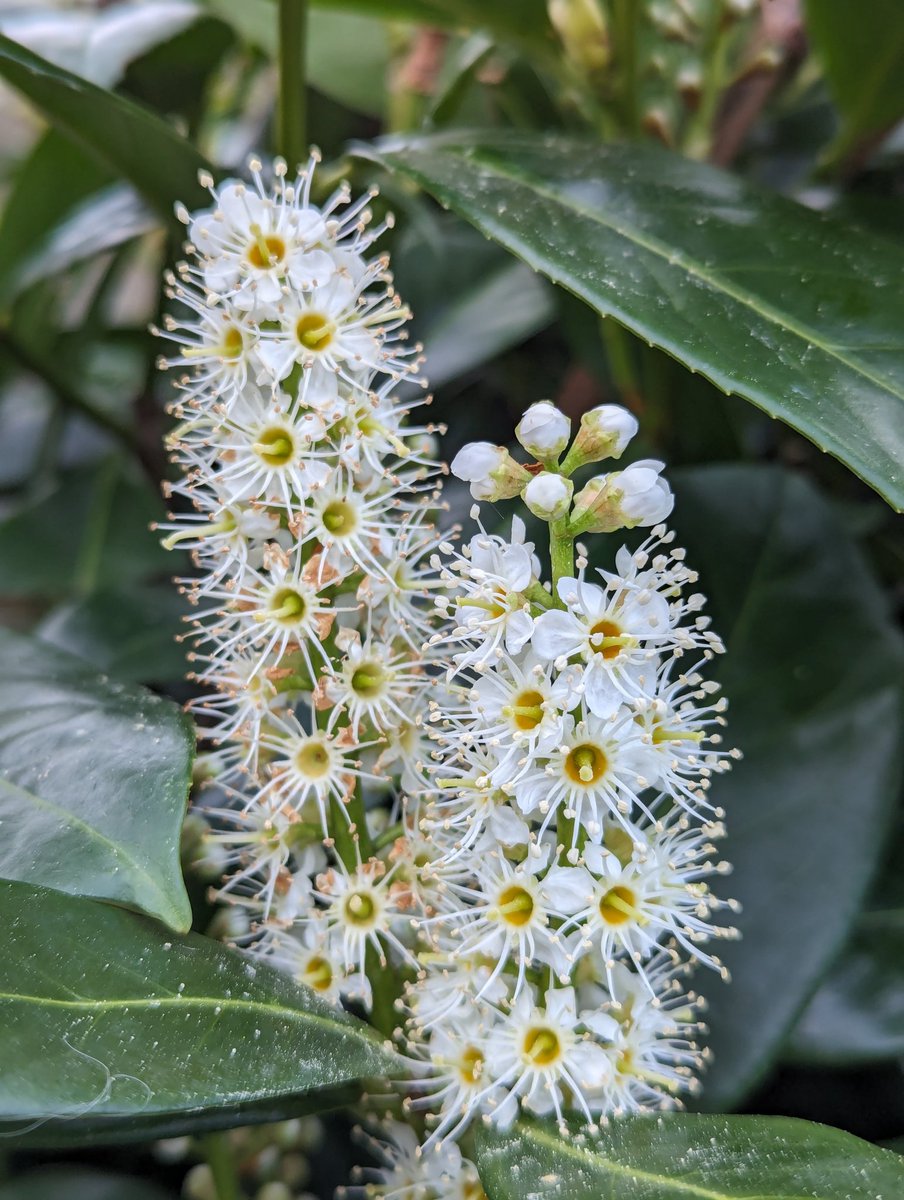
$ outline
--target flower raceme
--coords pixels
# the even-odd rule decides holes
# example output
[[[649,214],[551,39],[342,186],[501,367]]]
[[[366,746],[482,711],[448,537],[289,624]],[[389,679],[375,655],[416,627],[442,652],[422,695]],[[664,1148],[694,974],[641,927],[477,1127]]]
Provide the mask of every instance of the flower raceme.
[[[405,1108],[426,1112],[430,1145],[461,1134],[475,1114],[505,1126],[522,1107],[539,1115],[575,1112],[591,1123],[623,1109],[670,1106],[696,1085],[700,1001],[683,989],[685,963],[721,964],[703,944],[730,934],[707,880],[728,868],[713,858],[723,813],[709,799],[710,785],[733,757],[720,746],[724,706],[702,672],[721,647],[689,586],[695,578],[661,522],[673,505],[660,463],[644,462],[593,479],[575,493],[573,471],[623,452],[638,427],[629,412],[609,404],[584,415],[573,441],[570,421],[546,400],[529,407],[518,426],[519,440],[536,462],[521,464],[506,449],[479,442],[458,453],[452,467],[480,500],[523,497],[530,511],[550,525],[554,579],[548,581],[518,516],[507,538],[481,527],[460,551],[434,524],[441,507],[433,425],[412,420],[420,401],[398,398],[399,382],[420,382],[420,349],[406,341],[407,310],[394,290],[387,256],[374,256],[373,192],[354,202],[344,186],[318,206],[313,199],[315,157],[292,178],[281,161],[210,189],[210,208],[180,215],[188,227],[188,259],[169,280],[173,311],[165,322],[179,391],[170,446],[181,477],[166,488],[174,504],[164,544],[190,550],[196,570],[180,582],[193,606],[193,676],[202,692],[191,704],[202,740],[208,860],[227,872],[216,894],[230,908],[229,933],[248,953],[271,962],[334,1003],[361,1005],[379,1028],[406,1043],[412,1071]],[[422,1172],[411,1135],[397,1122],[386,1127],[376,1195],[408,1178],[438,1197],[459,1195],[461,1178],[477,1179],[466,1159]],[[634,550],[619,549],[613,570],[592,572],[575,535],[653,525]]]

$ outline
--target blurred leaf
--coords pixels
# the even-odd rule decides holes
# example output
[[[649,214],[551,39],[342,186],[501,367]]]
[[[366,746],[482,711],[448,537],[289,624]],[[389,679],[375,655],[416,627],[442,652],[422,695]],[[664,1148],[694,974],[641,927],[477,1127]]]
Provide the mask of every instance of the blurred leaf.
[[[198,12],[190,25],[155,45],[130,63],[122,83],[122,89],[133,99],[167,115],[178,114],[192,131],[196,130],[203,117],[209,101],[208,83],[234,42],[233,30],[226,23]]]
[[[793,1062],[821,1065],[846,1066],[904,1057],[904,876],[901,869],[904,853],[904,831],[902,827],[887,853],[887,866],[872,889],[870,901],[858,919],[846,946],[801,1014],[784,1049],[784,1057]]]
[[[528,339],[551,322],[555,314],[554,289],[524,265],[515,262],[464,224],[449,218],[425,231],[410,225],[398,240],[393,253],[393,274],[399,293],[414,311],[413,336],[424,343],[427,361],[426,372],[433,388],[463,375],[492,358]],[[437,288],[436,279],[443,279],[443,288]]]
[[[0,75],[32,101],[55,127],[85,146],[106,168],[129,181],[166,220],[173,220],[173,204],[177,199],[192,207],[204,205],[208,196],[198,182],[197,172],[208,167],[201,155],[153,112],[57,67],[0,34]]]
[[[114,677],[131,682],[161,683],[181,679],[188,668],[185,649],[174,638],[185,629],[180,620],[189,610],[185,600],[171,584],[154,588],[143,585],[130,588],[101,590],[86,598],[61,605],[46,616],[34,633],[43,641],[75,655]]]
[[[168,1200],[173,1194],[148,1181],[132,1176],[119,1175],[70,1164],[63,1164],[33,1170],[0,1186],[0,1200]]]
[[[564,1137],[554,1126],[520,1122],[508,1133],[477,1124],[477,1166],[489,1200],[521,1200],[525,1195],[573,1200],[802,1200],[876,1200],[904,1194],[904,1159],[839,1130],[781,1117],[705,1117],[697,1115],[665,1114],[612,1120],[601,1134],[592,1139],[576,1129]]]
[[[180,869],[180,835],[190,786],[194,741],[193,725],[173,703],[138,687],[113,682],[89,669],[82,660],[39,642],[0,629],[0,818],[4,835],[0,847],[0,878],[40,884],[69,894],[95,897],[144,910],[177,929],[188,929],[191,915]]]
[[[53,229],[88,197],[110,182],[110,174],[58,131],[51,129],[46,132],[20,167],[5,201],[0,219],[0,302],[7,303],[25,264],[39,256]]]
[[[307,74],[309,83],[325,95],[353,109],[372,115],[380,115],[384,110],[387,72],[390,56],[388,31],[384,22],[372,14],[314,9],[308,17]],[[275,59],[278,49],[277,5],[268,0],[206,0],[207,6],[232,25],[244,39]]]
[[[387,141],[375,149],[359,146],[359,153],[407,176],[532,266],[709,379],[726,392],[735,392],[784,420],[845,463],[898,508],[904,506],[904,293],[904,254],[890,242],[755,189],[738,178],[651,146],[608,146],[563,136],[460,134]]]
[[[872,0],[868,5],[856,6],[845,0],[806,0],[807,33],[823,65],[830,88],[842,114],[842,127],[829,154],[837,160],[845,156],[861,141],[890,128],[904,115],[904,24],[900,0]]]
[[[826,1065],[848,1065],[899,1058],[904,1054],[904,910],[887,914],[871,914],[857,922],[853,937],[829,975],[811,999],[794,1028],[786,1049],[789,1061]]]
[[[717,671],[730,703],[727,741],[742,748],[744,760],[713,785],[714,801],[725,808],[728,838],[719,848],[735,869],[719,890],[743,903],[737,922],[743,938],[719,949],[734,978],[729,986],[699,972],[694,984],[709,1000],[707,1041],[716,1057],[704,1080],[703,1105],[712,1112],[735,1106],[767,1069],[797,1012],[840,947],[857,911],[883,842],[890,806],[898,793],[901,768],[902,642],[888,615],[884,597],[854,545],[842,534],[834,510],[801,478],[779,469],[751,466],[718,466],[675,473],[677,501],[672,522],[709,599],[714,625],[728,645]]]
[[[164,514],[163,504],[144,481],[127,472],[118,457],[67,472],[49,494],[29,500],[0,520],[0,595],[15,596],[31,595],[62,596],[73,592],[87,594],[98,587],[126,584],[171,570],[172,562],[148,526]]]
[[[193,934],[176,938],[145,919],[113,908],[16,883],[0,883],[0,917],[6,935],[0,970],[0,1007],[6,1037],[0,1092],[0,1119],[7,1133],[32,1131],[48,1139],[60,1128],[100,1142],[107,1136],[152,1137],[154,1121],[171,1130],[174,1117],[240,1114],[247,1106],[284,1101],[315,1089],[400,1070],[402,1062],[367,1027],[268,966],[248,960],[213,941]]]
[[[73,208],[57,226],[47,232],[46,238],[32,246],[31,252],[24,258],[15,274],[3,281],[7,287],[0,294],[0,301],[13,298],[19,291],[88,259],[92,259],[158,227],[158,221],[131,186],[119,184],[98,191]]]

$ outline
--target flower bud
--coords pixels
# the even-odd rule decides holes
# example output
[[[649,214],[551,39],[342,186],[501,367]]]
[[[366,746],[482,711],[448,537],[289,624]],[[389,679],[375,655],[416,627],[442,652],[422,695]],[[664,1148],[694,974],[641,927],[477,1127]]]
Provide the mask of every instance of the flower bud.
[[[522,493],[522,497],[529,510],[538,517],[547,522],[559,520],[567,514],[575,487],[572,481],[554,473],[544,471],[532,478]]]
[[[571,432],[571,421],[566,415],[559,411],[551,401],[543,400],[531,405],[523,415],[515,431],[517,439],[527,452],[543,462],[558,458],[568,444]]]
[[[593,477],[576,496],[569,525],[570,531],[575,535],[585,532],[612,532],[620,529],[657,525],[668,517],[674,505],[674,498],[668,483],[659,476],[665,464],[655,460],[640,460],[621,471]]]
[[[491,501],[513,498],[519,494],[533,476],[503,448],[487,442],[474,442],[464,446],[453,459],[450,469],[456,477],[470,483],[471,494],[476,500]]]
[[[569,474],[586,464],[608,458],[619,458],[638,429],[637,419],[626,409],[619,405],[608,404],[595,407],[583,415],[578,433],[561,468]]]
[[[567,56],[586,72],[596,72],[605,68],[609,60],[609,45],[607,31],[602,9],[597,0],[548,0],[548,12],[550,21],[561,39]]]

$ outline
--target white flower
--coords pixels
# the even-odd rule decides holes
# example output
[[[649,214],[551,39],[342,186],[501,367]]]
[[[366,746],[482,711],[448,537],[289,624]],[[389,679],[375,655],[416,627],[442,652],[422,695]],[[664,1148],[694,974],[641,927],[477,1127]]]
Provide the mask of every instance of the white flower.
[[[659,476],[665,465],[657,460],[640,460],[622,471],[598,476],[590,480],[575,497],[570,525],[575,533],[590,532],[612,532],[620,529],[657,525],[668,517],[674,507],[674,498],[668,483]]]
[[[671,617],[668,602],[656,588],[619,587],[617,581],[605,589],[582,578],[567,577],[559,580],[558,593],[567,608],[546,611],[536,618],[531,638],[533,650],[543,660],[564,660],[579,654],[585,665],[582,679],[583,697],[590,711],[600,717],[612,716],[621,704],[648,693],[654,686],[658,651],[668,649],[671,632]]]
[[[570,438],[571,420],[550,401],[544,400],[533,404],[526,410],[515,430],[516,437],[525,450],[539,460],[546,462],[557,459],[566,447]]]
[[[575,484],[571,480],[550,472],[542,472],[531,479],[522,493],[522,497],[526,505],[533,514],[546,521],[556,521],[567,515]]]
[[[615,1032],[617,1022],[600,1014],[578,1013],[574,988],[564,987],[546,991],[544,1006],[537,1005],[529,989],[525,989],[514,1003],[510,1012],[490,1034],[487,1044],[487,1069],[491,1079],[508,1090],[505,1100],[489,1109],[488,1115],[495,1124],[507,1129],[517,1115],[519,1101],[532,1113],[541,1117],[553,1114],[563,1122],[566,1108],[574,1107],[592,1124],[592,1115],[588,1097],[604,1091],[614,1072],[614,1056],[602,1046],[582,1035],[578,1029],[591,1020],[595,1029]]]
[[[638,421],[629,411],[618,405],[605,404],[591,409],[582,416],[580,428],[563,466],[571,473],[586,464],[606,458],[619,458],[638,431]]]
[[[450,468],[453,475],[471,484],[471,495],[478,500],[494,501],[513,497],[518,495],[531,478],[530,473],[513,459],[505,448],[486,442],[467,443],[456,455],[452,461]]]

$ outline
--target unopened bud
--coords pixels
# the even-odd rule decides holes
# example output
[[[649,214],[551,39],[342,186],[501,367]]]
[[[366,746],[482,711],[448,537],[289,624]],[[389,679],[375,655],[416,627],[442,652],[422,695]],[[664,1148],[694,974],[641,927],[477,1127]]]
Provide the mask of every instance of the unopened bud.
[[[454,458],[450,467],[452,473],[458,478],[470,483],[471,494],[476,500],[491,501],[517,497],[532,477],[529,471],[515,460],[505,448],[486,442],[473,442],[463,447]]]
[[[560,38],[568,58],[587,72],[597,72],[605,68],[609,61],[609,42],[604,15],[598,0],[548,0],[547,7],[550,21]]]
[[[531,405],[523,415],[515,431],[518,440],[525,450],[541,461],[557,460],[568,444],[571,433],[571,420],[549,400],[543,400]]]
[[[673,510],[674,498],[668,483],[659,476],[665,464],[655,460],[640,460],[621,471],[595,477],[575,496],[569,529],[575,535],[585,532],[609,532],[639,526],[653,526],[665,520]]]
[[[530,480],[521,496],[529,510],[536,516],[547,522],[561,520],[568,512],[575,486],[571,480],[550,472],[542,472]]]
[[[619,458],[638,430],[638,421],[628,410],[619,405],[608,404],[595,407],[582,416],[580,429],[561,468],[570,475],[581,466],[608,458]]]

